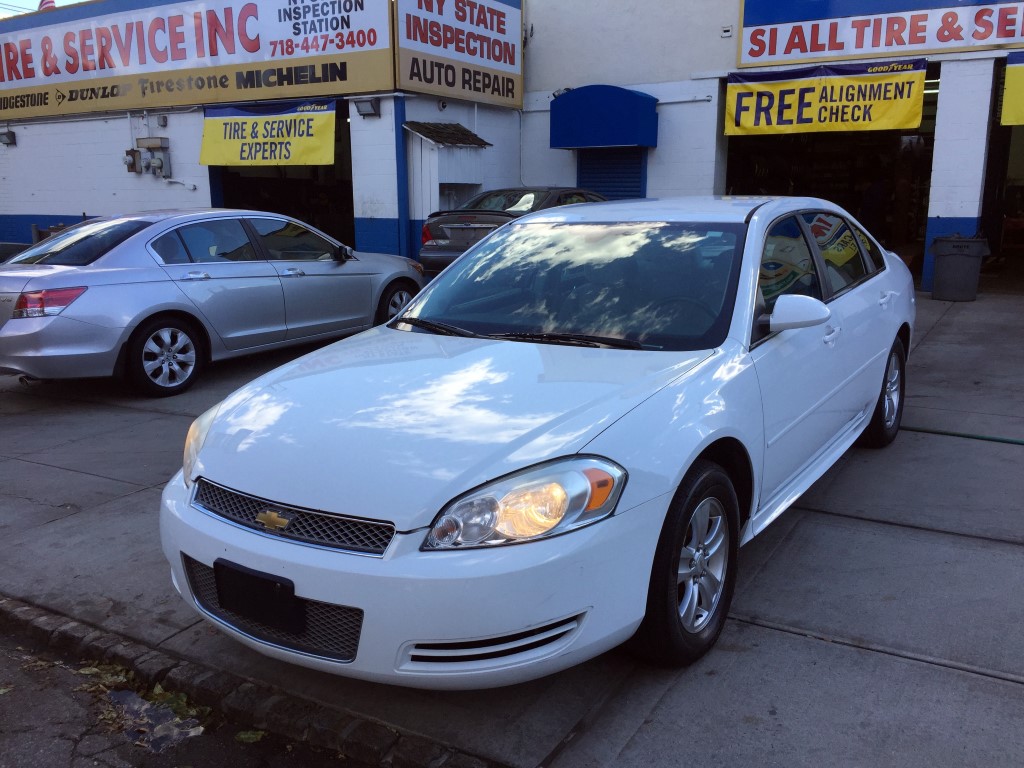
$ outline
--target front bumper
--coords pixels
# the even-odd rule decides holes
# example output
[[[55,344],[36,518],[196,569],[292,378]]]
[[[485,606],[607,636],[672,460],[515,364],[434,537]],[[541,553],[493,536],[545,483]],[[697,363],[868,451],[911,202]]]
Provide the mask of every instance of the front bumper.
[[[52,317],[10,319],[0,327],[0,373],[21,374],[41,379],[81,378],[109,376],[114,373],[125,329],[104,327],[57,315]]]
[[[304,545],[243,528],[194,507],[179,472],[164,489],[161,513],[161,539],[177,591],[209,620],[236,639],[269,656],[335,674],[404,686],[443,689],[482,688],[519,683],[572,666],[618,645],[632,635],[643,616],[652,557],[669,497],[659,498],[585,528],[552,539],[515,546],[456,552],[420,552],[425,531],[397,535],[382,558]],[[210,575],[217,559],[292,581],[297,599],[360,615],[354,657],[344,662],[310,647],[307,637],[296,643],[209,609],[210,585],[195,584],[196,572]]]

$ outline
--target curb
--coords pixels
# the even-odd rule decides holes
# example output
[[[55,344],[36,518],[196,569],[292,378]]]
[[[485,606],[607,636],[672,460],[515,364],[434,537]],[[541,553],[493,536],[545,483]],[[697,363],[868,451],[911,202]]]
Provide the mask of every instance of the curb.
[[[0,595],[0,627],[18,632],[49,648],[102,662],[118,664],[133,672],[138,680],[150,688],[158,683],[166,690],[183,693],[192,701],[215,710],[234,723],[271,732],[289,739],[334,751],[361,765],[385,768],[509,768],[503,764],[477,757],[423,737],[403,732],[393,727],[225,672],[163,653],[119,635],[22,601]]]

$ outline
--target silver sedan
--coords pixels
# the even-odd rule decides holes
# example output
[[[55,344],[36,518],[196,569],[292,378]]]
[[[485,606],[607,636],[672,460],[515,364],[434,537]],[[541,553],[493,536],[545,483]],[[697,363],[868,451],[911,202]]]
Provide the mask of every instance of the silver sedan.
[[[44,379],[124,375],[146,394],[160,396],[177,394],[195,382],[207,362],[354,333],[393,318],[422,287],[422,269],[416,261],[386,254],[357,253],[317,230],[286,216],[252,211],[209,209],[144,213],[92,219],[60,233],[28,249],[0,267],[0,372]]]

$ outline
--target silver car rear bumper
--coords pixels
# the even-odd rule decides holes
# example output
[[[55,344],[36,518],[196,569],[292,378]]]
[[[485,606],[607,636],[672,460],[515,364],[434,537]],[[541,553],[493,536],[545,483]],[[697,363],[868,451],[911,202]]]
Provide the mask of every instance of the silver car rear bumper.
[[[125,329],[103,327],[60,316],[38,318],[22,318],[9,320],[0,327],[0,373],[21,374],[41,379],[78,378],[111,376],[114,372]]]

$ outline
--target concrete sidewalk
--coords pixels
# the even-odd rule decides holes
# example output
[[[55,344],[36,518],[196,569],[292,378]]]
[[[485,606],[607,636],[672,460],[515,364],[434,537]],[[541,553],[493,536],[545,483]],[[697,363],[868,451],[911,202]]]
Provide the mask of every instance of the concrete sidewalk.
[[[251,723],[339,749],[360,764],[577,768],[677,766],[681,761],[727,765],[1024,765],[1024,638],[1017,629],[1024,624],[1024,520],[1020,500],[1024,494],[1024,390],[1017,381],[1024,370],[1024,297],[984,294],[969,304],[936,303],[922,293],[910,367],[904,434],[887,451],[852,450],[784,516],[741,552],[740,580],[731,618],[717,648],[689,670],[671,671],[644,667],[618,651],[544,680],[492,691],[462,693],[413,691],[336,678],[269,660],[237,644],[198,620],[173,591],[158,542],[157,515],[161,485],[180,465],[184,435],[191,419],[242,383],[294,355],[274,355],[214,367],[211,378],[177,399],[143,401],[107,382],[23,384],[0,377],[0,594],[0,618],[58,644],[127,661],[150,679],[160,679]]]

